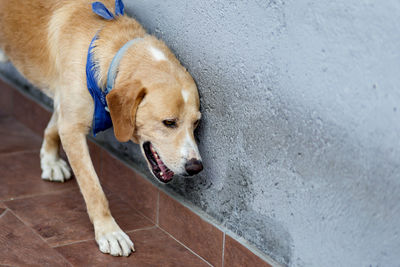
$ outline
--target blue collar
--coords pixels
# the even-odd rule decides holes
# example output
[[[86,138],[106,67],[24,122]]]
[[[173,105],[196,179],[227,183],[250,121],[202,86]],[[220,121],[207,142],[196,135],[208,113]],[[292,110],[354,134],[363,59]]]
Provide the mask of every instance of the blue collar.
[[[116,77],[118,71],[118,67],[121,60],[126,51],[133,45],[144,39],[142,37],[138,37],[136,38],[131,40],[126,43],[121,47],[112,60],[110,66],[108,70],[107,78],[106,93],[107,94],[111,91],[114,85]]]
[[[92,49],[95,45],[94,44],[98,37],[97,32],[89,46],[87,57],[86,68],[87,87],[94,101],[93,130],[94,137],[99,132],[112,127],[112,122],[108,108],[106,96],[113,88],[117,74],[119,64],[126,50],[134,44],[144,39],[142,38],[136,38],[127,42],[123,47],[121,47],[112,60],[108,70],[107,81],[107,86],[103,89],[99,87],[99,84],[96,78],[97,76],[98,67],[94,61]],[[104,19],[111,20],[115,18],[102,3],[98,2],[92,3],[92,10]],[[123,15],[123,6],[122,1],[116,0],[116,15]]]

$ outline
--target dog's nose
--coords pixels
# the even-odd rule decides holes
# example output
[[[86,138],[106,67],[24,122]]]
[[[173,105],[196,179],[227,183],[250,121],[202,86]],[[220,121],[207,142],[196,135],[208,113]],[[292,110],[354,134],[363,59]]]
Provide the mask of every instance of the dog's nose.
[[[191,176],[196,174],[203,170],[203,166],[201,161],[194,158],[193,158],[186,162],[185,167],[186,172]]]

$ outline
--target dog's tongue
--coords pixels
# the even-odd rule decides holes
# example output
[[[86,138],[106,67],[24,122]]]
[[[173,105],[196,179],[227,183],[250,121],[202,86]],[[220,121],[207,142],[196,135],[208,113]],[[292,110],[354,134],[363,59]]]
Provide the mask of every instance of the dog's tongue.
[[[158,165],[160,168],[161,172],[166,173],[166,169],[167,170],[165,165],[162,160],[158,157],[157,159],[156,157],[156,161]]]
[[[160,158],[156,158],[157,163],[160,168],[160,169],[162,173],[161,177],[165,180],[167,181],[171,179],[173,177],[174,173],[172,171],[167,168]]]
[[[151,150],[154,155],[154,156],[162,174],[161,176],[164,180],[168,181],[169,180],[173,177],[174,173],[169,169],[165,166],[164,162],[160,159],[157,153],[154,149],[152,145],[151,146]]]

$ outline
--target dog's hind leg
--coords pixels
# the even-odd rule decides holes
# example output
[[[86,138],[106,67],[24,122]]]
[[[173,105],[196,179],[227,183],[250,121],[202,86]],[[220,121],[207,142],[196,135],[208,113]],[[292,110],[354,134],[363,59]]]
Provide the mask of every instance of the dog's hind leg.
[[[69,167],[65,161],[59,157],[60,139],[58,129],[58,112],[55,110],[52,116],[44,133],[44,138],[40,152],[42,175],[42,179],[52,181],[59,182],[63,182],[71,177],[71,171]]]
[[[7,56],[6,55],[3,50],[0,49],[0,62],[7,62],[8,60]]]

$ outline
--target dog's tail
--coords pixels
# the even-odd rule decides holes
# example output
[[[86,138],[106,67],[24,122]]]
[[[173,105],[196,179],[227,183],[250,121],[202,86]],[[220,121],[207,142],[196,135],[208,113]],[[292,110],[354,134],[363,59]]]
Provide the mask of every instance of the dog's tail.
[[[5,53],[0,49],[0,62],[7,62],[8,60],[8,59]]]

